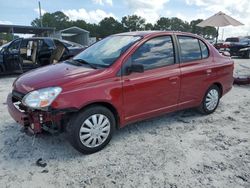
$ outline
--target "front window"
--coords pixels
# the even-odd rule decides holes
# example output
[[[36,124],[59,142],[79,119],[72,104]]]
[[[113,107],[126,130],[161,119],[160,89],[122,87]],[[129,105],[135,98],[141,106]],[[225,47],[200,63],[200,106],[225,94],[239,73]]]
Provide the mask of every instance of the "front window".
[[[17,53],[18,52],[21,41],[21,40],[18,39],[18,40],[12,42],[8,48],[8,51],[11,53]]]
[[[144,45],[140,46],[132,56],[132,62],[136,64],[136,63],[141,64],[143,65],[145,70],[147,70],[157,68],[174,64],[174,52],[172,38],[169,36],[160,36],[162,37],[158,37],[151,39],[143,44]]]
[[[135,36],[115,35],[117,36],[112,36],[105,38],[89,47],[79,54],[73,58],[75,60],[80,59],[93,65],[103,67],[107,67],[113,64],[126,50],[136,42],[142,38],[138,36]]]
[[[1,46],[0,47],[0,52],[2,52],[9,46],[11,42],[9,42],[5,44]]]

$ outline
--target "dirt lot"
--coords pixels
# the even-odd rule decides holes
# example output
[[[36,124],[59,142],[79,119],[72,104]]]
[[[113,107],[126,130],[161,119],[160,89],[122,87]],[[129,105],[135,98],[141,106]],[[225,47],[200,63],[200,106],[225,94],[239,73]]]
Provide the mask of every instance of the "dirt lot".
[[[222,98],[220,106],[214,114],[207,116],[203,116],[191,110],[182,111],[127,126],[126,128],[117,131],[109,145],[103,151],[90,155],[82,155],[73,149],[65,139],[64,133],[58,136],[40,135],[31,137],[20,131],[21,127],[9,116],[5,102],[7,95],[11,88],[14,77],[0,78],[0,187],[109,187],[169,187],[173,188],[182,187],[230,187],[235,188],[241,187],[250,188],[250,86],[234,86],[231,92]],[[238,70],[250,67],[250,60],[244,60],[236,59],[236,74],[240,74]],[[36,162],[40,157],[48,165],[44,167],[37,166]]]

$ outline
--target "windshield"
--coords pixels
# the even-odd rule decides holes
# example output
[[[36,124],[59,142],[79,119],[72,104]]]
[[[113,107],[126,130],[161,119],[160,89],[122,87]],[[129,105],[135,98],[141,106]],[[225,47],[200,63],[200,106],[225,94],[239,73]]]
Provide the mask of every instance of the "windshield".
[[[226,42],[239,42],[239,38],[228,38],[227,37]]]
[[[5,44],[1,46],[0,47],[0,52],[4,51],[5,49],[11,42],[9,42]]]
[[[89,47],[79,54],[72,59],[78,60],[76,59],[81,59],[90,64],[92,64],[103,67],[107,67],[111,65],[133,44],[137,41],[141,39],[141,37],[137,36],[122,36],[116,35],[118,36],[112,36],[105,38]]]

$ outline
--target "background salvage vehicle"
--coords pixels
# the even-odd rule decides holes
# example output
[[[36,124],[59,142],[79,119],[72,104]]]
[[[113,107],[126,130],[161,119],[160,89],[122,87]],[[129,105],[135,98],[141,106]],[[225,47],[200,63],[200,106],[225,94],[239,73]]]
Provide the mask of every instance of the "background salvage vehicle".
[[[65,60],[72,57],[82,51],[84,48],[82,45],[67,41],[57,39],[41,37],[42,38],[20,38],[6,44],[0,47],[0,73],[12,73],[10,72],[22,73],[35,68],[42,66],[47,65],[58,62],[62,60]]]
[[[40,68],[22,75],[13,83],[13,91],[8,96],[7,102],[10,115],[19,123],[33,133],[40,133],[45,130],[52,133],[66,130],[70,142],[74,148],[83,153],[91,153],[99,151],[108,144],[115,129],[123,127],[128,124],[134,122],[166,113],[188,108],[197,108],[204,114],[211,114],[216,110],[221,97],[227,93],[232,88],[234,63],[231,58],[220,54],[211,44],[201,37],[189,33],[173,32],[147,31],[149,32],[134,32],[112,35],[92,45],[73,58],[60,63]]]
[[[243,58],[247,58],[250,59],[250,39],[246,37],[229,37],[231,38],[227,38],[224,43],[221,43],[215,44],[215,47],[220,51],[227,51],[229,52],[231,56],[238,56]]]

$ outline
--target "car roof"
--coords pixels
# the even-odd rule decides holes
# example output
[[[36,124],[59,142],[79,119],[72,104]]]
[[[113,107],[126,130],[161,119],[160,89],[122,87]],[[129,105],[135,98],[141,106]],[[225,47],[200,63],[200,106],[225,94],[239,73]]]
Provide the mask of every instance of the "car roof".
[[[22,38],[25,40],[32,40],[37,39],[35,40],[44,39],[53,39],[55,38],[47,37],[30,37],[26,38]]]
[[[122,33],[114,34],[116,36],[120,36],[124,35],[131,36],[139,36],[144,37],[153,35],[162,34],[177,34],[186,35],[190,36],[199,37],[199,35],[186,32],[172,31],[159,31],[155,30],[153,31],[140,31],[126,32]]]
[[[56,38],[48,37],[30,37],[28,38],[23,38],[23,40],[40,40],[47,39],[52,40],[56,40],[65,42],[66,40]],[[71,41],[66,41],[69,42]]]
[[[83,45],[73,42],[61,39],[49,37],[30,37],[28,38],[23,38],[23,40],[41,40],[46,39],[51,40],[55,40],[59,41],[63,43],[69,43],[67,44],[78,46],[83,47]]]
[[[119,35],[117,36],[121,35],[136,36],[144,36],[152,34],[161,33],[166,33],[166,31],[133,31],[131,32],[127,32],[115,34],[115,35]]]

